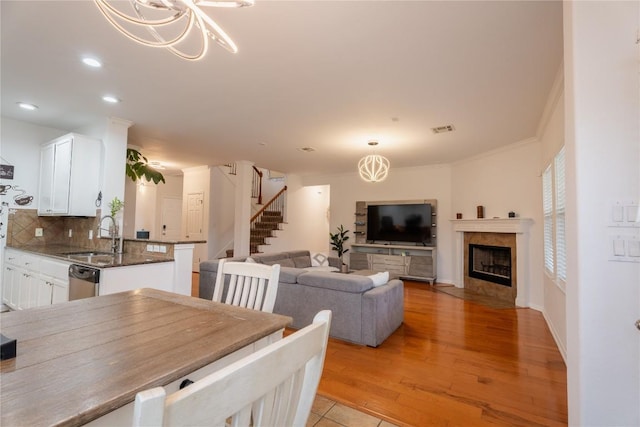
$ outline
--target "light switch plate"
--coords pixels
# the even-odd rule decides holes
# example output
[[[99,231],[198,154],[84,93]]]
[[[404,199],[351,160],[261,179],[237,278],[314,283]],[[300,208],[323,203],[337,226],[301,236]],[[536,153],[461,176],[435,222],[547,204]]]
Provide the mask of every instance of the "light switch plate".
[[[35,237],[42,237],[43,235],[43,228],[36,228],[35,231]]]

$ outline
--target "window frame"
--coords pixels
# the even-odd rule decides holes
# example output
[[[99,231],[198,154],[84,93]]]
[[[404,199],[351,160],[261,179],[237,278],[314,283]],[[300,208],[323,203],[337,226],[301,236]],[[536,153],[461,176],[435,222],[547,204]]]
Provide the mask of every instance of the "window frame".
[[[543,218],[543,260],[545,273],[564,293],[566,285],[567,259],[566,246],[566,162],[564,145],[553,157],[545,168],[542,177],[542,188],[543,198],[542,202]]]

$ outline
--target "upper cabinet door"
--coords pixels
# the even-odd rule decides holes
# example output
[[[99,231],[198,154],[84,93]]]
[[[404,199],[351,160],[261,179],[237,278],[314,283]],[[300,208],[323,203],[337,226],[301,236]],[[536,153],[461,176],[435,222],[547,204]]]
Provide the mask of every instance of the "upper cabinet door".
[[[52,212],[55,214],[65,214],[69,213],[69,198],[70,188],[73,139],[66,139],[55,144],[55,158],[52,185],[53,189],[53,195]]]
[[[99,189],[100,173],[102,162],[102,142],[76,134],[69,134],[43,145],[41,153],[40,183],[38,209],[38,215],[71,216],[96,216],[96,199],[98,199]]]
[[[54,173],[55,151],[55,144],[50,144],[41,148],[40,169],[39,191],[38,204],[38,214],[43,215],[52,214],[53,200],[53,187],[52,178]]]

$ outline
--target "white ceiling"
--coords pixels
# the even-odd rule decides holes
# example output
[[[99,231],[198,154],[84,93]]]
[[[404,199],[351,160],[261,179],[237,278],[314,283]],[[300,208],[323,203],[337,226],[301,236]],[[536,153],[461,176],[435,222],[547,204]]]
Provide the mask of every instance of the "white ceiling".
[[[112,116],[132,121],[129,143],[140,146],[148,157],[178,168],[240,160],[251,160],[258,166],[289,173],[306,174],[353,172],[359,158],[370,152],[367,141],[374,138],[380,141],[377,151],[389,158],[392,168],[447,163],[535,136],[547,99],[562,60],[562,3],[558,1],[447,1],[257,1],[253,8],[214,10],[210,13],[240,47],[235,55],[213,44],[204,60],[193,62],[182,60],[163,49],[145,47],[130,41],[109,25],[92,1],[2,1],[1,6],[1,83],[3,116],[70,131]],[[103,69],[89,69],[79,61],[84,54],[97,55],[104,63]],[[123,99],[119,105],[106,105],[100,98],[107,92]],[[39,105],[37,112],[28,113],[16,107],[19,100]],[[434,135],[431,127],[453,124],[456,132]],[[301,152],[299,147],[314,147],[314,153]]]

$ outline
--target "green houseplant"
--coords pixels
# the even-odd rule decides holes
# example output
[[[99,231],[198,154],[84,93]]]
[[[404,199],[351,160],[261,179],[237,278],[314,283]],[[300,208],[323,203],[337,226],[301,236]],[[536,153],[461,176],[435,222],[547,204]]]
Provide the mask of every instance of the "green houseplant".
[[[349,240],[348,234],[350,231],[344,229],[343,225],[340,225],[337,229],[336,233],[330,233],[330,239],[331,249],[336,251],[341,261],[343,271],[348,270],[347,266],[343,261],[343,255],[349,251],[349,248],[345,249],[344,246],[345,242]]]
[[[149,165],[147,158],[144,156],[137,150],[131,148],[127,148],[126,175],[131,178],[134,182],[143,177],[148,181],[153,181],[156,185],[160,182],[165,183],[165,180],[162,174]]]
[[[118,197],[114,197],[114,198],[108,205],[110,209],[111,217],[115,218],[118,212],[123,208],[124,208],[124,202],[119,199]]]

